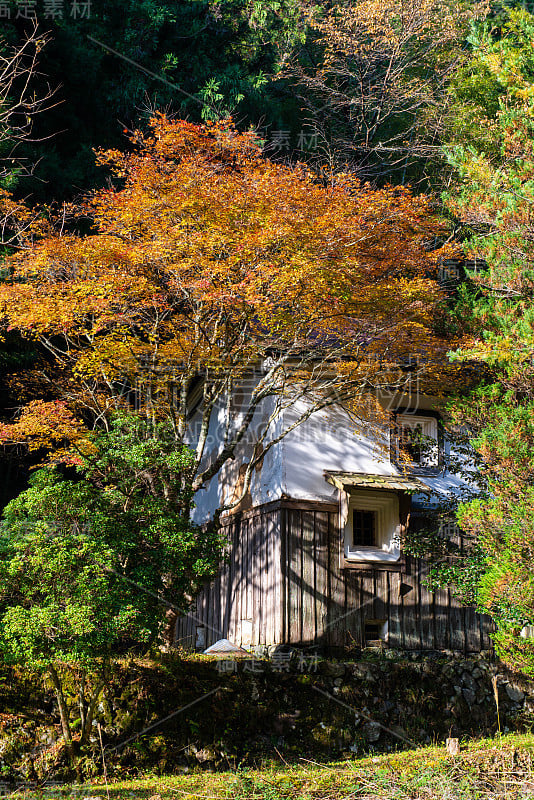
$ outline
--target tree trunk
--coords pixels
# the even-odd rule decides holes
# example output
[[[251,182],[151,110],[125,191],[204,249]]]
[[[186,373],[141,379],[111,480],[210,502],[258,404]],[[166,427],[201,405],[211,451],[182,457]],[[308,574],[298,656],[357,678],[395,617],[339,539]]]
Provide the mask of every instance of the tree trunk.
[[[85,697],[85,672],[82,672],[82,677],[81,675],[78,695],[79,701],[79,708],[81,723],[81,727],[83,731],[85,724],[87,709],[87,705]]]
[[[95,709],[105,683],[101,680],[97,685],[92,694],[88,705],[84,722],[83,722],[81,739],[80,743],[85,744],[89,741]]]
[[[68,709],[59,676],[54,666],[49,666],[49,674],[52,680],[54,687],[59,710],[63,735],[71,761],[75,758],[74,750]]]
[[[166,612],[165,617],[166,619],[164,628],[162,633],[163,645],[166,650],[170,650],[174,647],[176,621],[177,621],[179,614],[174,608],[169,608]]]

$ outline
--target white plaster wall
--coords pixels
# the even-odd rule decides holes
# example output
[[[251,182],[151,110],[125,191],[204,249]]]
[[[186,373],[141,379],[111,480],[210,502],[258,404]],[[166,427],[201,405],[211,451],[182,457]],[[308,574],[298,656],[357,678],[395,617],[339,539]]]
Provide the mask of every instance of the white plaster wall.
[[[338,491],[325,480],[324,471],[357,472],[386,475],[400,474],[389,458],[389,431],[384,427],[381,433],[375,424],[358,424],[341,408],[334,407],[316,413],[286,436],[266,453],[261,469],[254,471],[251,486],[252,505],[257,506],[286,496],[295,499],[335,502]],[[273,408],[274,399],[267,399],[256,413],[251,428],[252,433],[237,448],[234,460],[228,462],[206,487],[196,494],[195,522],[204,523],[233,491],[238,477],[240,465],[250,460],[254,430],[261,429]],[[470,487],[463,477],[445,471],[441,474],[420,477],[431,489],[433,495],[417,495],[413,497],[413,505],[436,505],[442,497],[452,494],[459,495]],[[213,415],[209,433],[210,445],[206,449],[205,464],[222,448],[219,439],[225,412],[223,403]],[[299,401],[284,413],[273,428],[271,436],[276,436],[306,410],[305,402]],[[237,426],[249,399],[246,391],[239,396],[236,406],[232,411]],[[432,408],[432,399],[423,397],[419,404],[420,413]],[[451,451],[449,442],[445,442],[445,466]],[[395,398],[394,406],[406,405],[401,398]]]
[[[337,499],[337,490],[326,481],[324,471],[356,472],[383,475],[396,475],[402,473],[390,462],[389,430],[384,426],[381,432],[378,425],[357,425],[346,412],[339,408],[332,408],[319,413],[287,436],[282,442],[282,492],[291,498],[321,501]],[[447,439],[444,443],[444,470],[436,475],[421,475],[420,479],[432,490],[430,494],[413,495],[413,505],[436,506],[444,497],[452,495],[459,496],[473,486],[465,477],[447,471],[446,466],[451,454],[457,462],[459,456],[451,447],[451,443]],[[424,398],[419,407],[421,413],[432,408],[431,398]],[[303,410],[300,406],[293,414]],[[397,399],[395,405],[403,405]]]
[[[302,424],[284,438],[281,443],[283,468],[282,491],[291,498],[330,501],[337,497],[337,490],[324,479],[325,469],[349,472],[362,472],[387,475],[395,472],[389,461],[388,439],[385,433],[378,440],[376,431],[369,426],[357,425],[344,410],[338,407],[331,407],[315,414],[306,422]],[[305,410],[304,402],[299,402],[285,417],[286,426]]]
[[[207,485],[196,493],[194,500],[196,507],[193,513],[194,522],[201,523],[208,521],[214,513],[233,492],[239,476],[239,467],[250,460],[253,449],[255,437],[258,431],[263,431],[274,406],[274,399],[267,398],[256,411],[248,433],[236,449],[234,459],[227,461],[217,476],[213,477]],[[260,505],[280,498],[282,493],[281,480],[282,471],[281,462],[282,453],[279,446],[275,446],[266,452],[261,467],[253,472],[250,490],[253,505]],[[208,440],[202,466],[206,467],[222,448],[221,436],[225,426],[224,422],[226,410],[224,400],[213,411],[208,434]],[[232,409],[235,428],[242,420],[244,411],[247,407],[250,391],[246,390],[240,397],[237,408]],[[200,419],[200,409],[192,422],[190,443],[193,447],[196,439],[194,430]],[[281,420],[271,426],[270,438],[277,436]]]

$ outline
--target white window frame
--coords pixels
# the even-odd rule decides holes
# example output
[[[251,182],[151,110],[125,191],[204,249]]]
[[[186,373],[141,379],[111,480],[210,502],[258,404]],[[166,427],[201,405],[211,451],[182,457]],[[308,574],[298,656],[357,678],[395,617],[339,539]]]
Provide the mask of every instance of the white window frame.
[[[385,491],[351,490],[348,497],[347,514],[344,530],[344,556],[346,561],[363,562],[393,563],[398,561],[400,557],[400,536],[399,497],[397,493]],[[376,525],[375,534],[378,546],[356,546],[353,542],[353,514],[354,510],[371,511],[375,512],[375,521]]]
[[[415,469],[420,468],[437,468],[439,465],[439,451],[438,422],[435,416],[431,416],[397,413],[395,420],[395,425],[396,429],[393,433],[394,438],[394,458],[397,463],[403,463]],[[432,439],[435,444],[428,447],[422,455],[421,461],[417,462],[406,461],[406,456],[402,454],[400,445],[401,441],[400,428],[407,428],[411,430],[416,429],[420,425],[422,436],[425,437],[425,441],[429,446]]]

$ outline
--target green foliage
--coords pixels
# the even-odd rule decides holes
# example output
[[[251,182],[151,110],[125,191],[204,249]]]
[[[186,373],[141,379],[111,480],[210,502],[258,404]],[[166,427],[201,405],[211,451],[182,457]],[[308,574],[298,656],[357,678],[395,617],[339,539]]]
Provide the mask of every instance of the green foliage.
[[[82,467],[88,479],[93,480],[114,496],[121,505],[126,502],[129,512],[140,504],[140,513],[144,515],[148,512],[144,505],[149,497],[153,510],[159,509],[162,514],[166,509],[187,512],[191,506],[192,492],[188,477],[194,466],[194,454],[178,442],[170,423],[166,421],[152,422],[135,415],[119,414],[112,419],[110,430],[93,432],[92,438],[97,452],[85,455]]]
[[[271,124],[276,128],[288,127],[282,120],[288,100],[267,80],[303,31],[298,0],[225,0],[215,3],[210,0],[117,0],[113,3],[93,1],[89,18],[45,20],[53,38],[40,57],[41,78],[34,81],[36,86],[46,82],[57,88],[56,97],[57,106],[37,120],[34,135],[36,143],[28,155],[33,162],[39,160],[34,174],[45,183],[23,181],[23,191],[30,190],[39,199],[62,198],[104,182],[104,173],[95,169],[93,147],[124,147],[123,130],[138,127],[158,108],[177,113],[193,121],[233,115],[244,125],[251,123]],[[289,115],[299,114],[295,101],[290,101],[288,110]]]
[[[426,517],[424,526],[410,531],[405,542],[405,551],[417,558],[424,558],[428,563],[425,579],[425,584],[430,591],[452,586],[456,597],[467,605],[477,605],[480,579],[484,573],[485,554],[482,548],[475,542],[470,543],[467,554],[465,543],[462,547],[457,538],[448,536],[442,526],[448,512],[441,508]]]
[[[78,669],[91,669],[96,677],[92,697],[98,697],[108,659],[122,652],[144,652],[160,637],[168,609],[186,608],[204,580],[213,575],[221,556],[221,541],[218,532],[193,526],[183,508],[190,504],[190,491],[185,476],[192,457],[187,449],[177,447],[166,426],[118,415],[109,432],[95,435],[93,452],[82,460],[78,478],[67,478],[54,469],[41,469],[32,476],[29,487],[5,507],[0,533],[0,654],[6,663],[23,664],[49,672],[55,681],[61,710],[63,663],[75,661]],[[71,723],[63,708],[62,718],[65,737]],[[177,490],[168,491],[174,482]]]
[[[446,153],[460,180],[445,200],[466,228],[468,256],[479,261],[469,276],[470,286],[460,299],[470,319],[471,337],[452,358],[479,361],[487,370],[485,381],[472,394],[457,401],[453,410],[457,422],[470,428],[472,443],[484,463],[482,495],[460,505],[457,518],[467,537],[464,551],[435,562],[433,569],[435,582],[452,583],[462,598],[492,615],[498,626],[495,641],[498,654],[509,664],[534,676],[534,639],[521,637],[524,627],[534,624],[534,584],[532,573],[534,550],[534,231],[532,220],[534,193],[534,17],[525,10],[502,10],[492,28],[488,23],[471,33],[472,58],[454,77],[451,90],[457,112],[457,124]]]
[[[51,661],[83,660],[106,656],[131,647],[145,648],[157,639],[168,606],[187,607],[187,598],[216,567],[220,556],[218,535],[195,528],[183,513],[183,501],[190,502],[188,487],[169,496],[168,485],[186,470],[192,458],[188,450],[172,451],[172,441],[160,424],[152,430],[145,422],[119,417],[110,432],[95,435],[96,454],[83,462],[81,479],[67,479],[52,469],[41,469],[32,476],[29,487],[5,508],[1,530],[2,564],[0,568],[2,649],[4,659],[44,666]]]

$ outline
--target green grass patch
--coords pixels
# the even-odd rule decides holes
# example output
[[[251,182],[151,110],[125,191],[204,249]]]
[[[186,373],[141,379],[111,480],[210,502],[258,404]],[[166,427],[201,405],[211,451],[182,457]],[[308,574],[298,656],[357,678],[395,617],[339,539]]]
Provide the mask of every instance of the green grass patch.
[[[200,772],[179,776],[145,776],[106,783],[103,777],[89,784],[21,790],[10,794],[11,800],[112,800],[258,800],[475,800],[509,800],[534,798],[534,773],[532,762],[534,751],[534,734],[511,735],[465,743],[459,756],[449,757],[444,747],[433,746],[407,751],[325,764],[319,764],[302,757],[299,766],[289,767],[284,763],[266,770],[248,770],[221,773]]]

